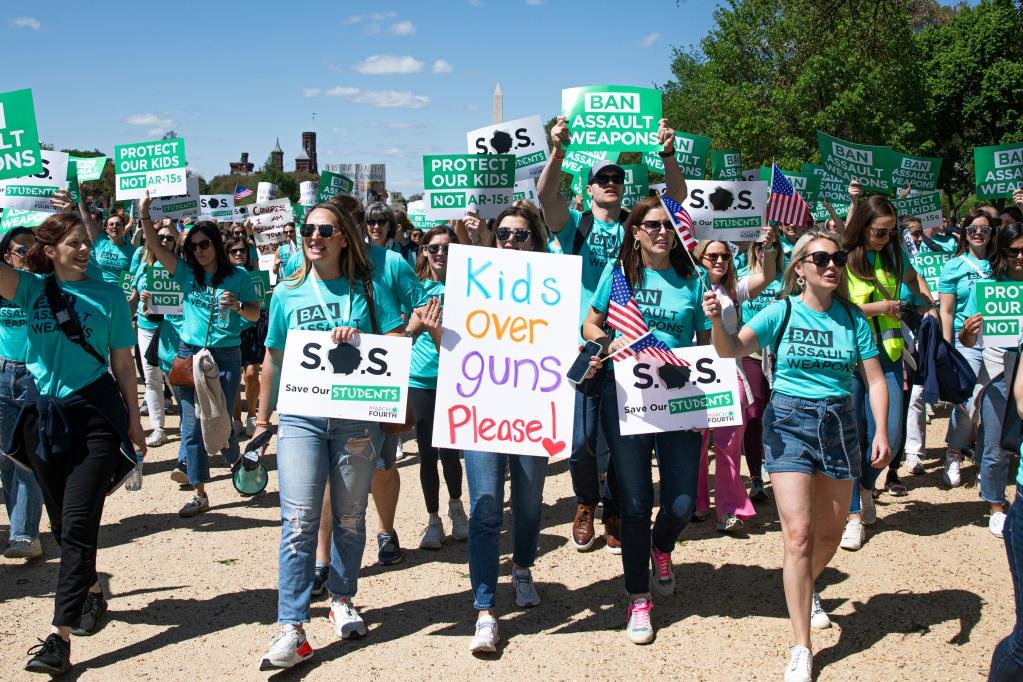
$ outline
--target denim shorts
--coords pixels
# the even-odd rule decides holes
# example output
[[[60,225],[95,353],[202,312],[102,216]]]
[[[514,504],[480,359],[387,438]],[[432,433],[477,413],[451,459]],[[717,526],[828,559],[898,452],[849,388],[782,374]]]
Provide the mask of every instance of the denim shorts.
[[[858,430],[850,397],[811,400],[774,393],[764,412],[763,423],[765,467],[769,473],[784,472],[805,473],[813,476],[817,471],[835,480],[850,480],[860,476],[861,459]]]

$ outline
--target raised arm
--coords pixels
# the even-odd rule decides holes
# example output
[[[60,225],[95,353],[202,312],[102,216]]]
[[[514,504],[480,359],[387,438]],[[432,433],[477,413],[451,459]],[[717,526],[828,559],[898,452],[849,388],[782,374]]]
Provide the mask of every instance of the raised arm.
[[[763,229],[765,233],[760,259],[761,265],[760,269],[756,271],[751,270],[747,276],[747,286],[749,299],[753,299],[760,295],[775,278],[777,273],[777,260],[775,256],[777,250],[776,237],[773,228],[767,227]]]
[[[150,205],[152,200],[147,191],[145,197],[141,200],[139,212],[146,242],[150,250],[171,276],[175,274],[178,261],[177,255],[171,250],[162,245],[158,237],[149,212]]]
[[[560,194],[559,187],[561,179],[562,163],[565,157],[564,144],[570,140],[566,117],[560,115],[550,133],[553,147],[549,161],[545,166],[537,182],[537,196],[544,215],[544,219],[552,233],[557,234],[566,226],[569,217],[568,208],[564,199]]]
[[[711,338],[715,351],[720,357],[739,359],[759,350],[760,346],[755,333],[747,326],[742,327],[736,335],[729,334],[723,324],[721,316],[721,307],[715,291],[707,291],[704,295],[703,307],[705,315],[712,321]]]
[[[664,175],[667,193],[672,198],[682,204],[686,198],[688,193],[685,179],[682,174],[675,157],[675,130],[669,126],[666,118],[662,118],[659,123],[658,136],[658,142],[663,146],[660,155],[664,164]]]
[[[90,240],[95,243],[99,237],[101,230],[100,226],[94,221],[90,212],[84,202],[84,194],[81,189],[81,184],[78,182],[78,194],[79,198],[78,205],[80,215],[85,227]]]

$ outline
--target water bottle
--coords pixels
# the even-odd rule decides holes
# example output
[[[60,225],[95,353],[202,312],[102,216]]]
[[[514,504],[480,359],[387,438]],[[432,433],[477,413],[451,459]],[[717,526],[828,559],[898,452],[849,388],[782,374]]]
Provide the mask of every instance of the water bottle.
[[[125,484],[125,488],[127,491],[134,492],[141,490],[143,478],[143,455],[135,453],[136,464],[126,480]]]
[[[231,309],[226,307],[218,307],[217,316],[218,326],[226,327],[230,320]]]

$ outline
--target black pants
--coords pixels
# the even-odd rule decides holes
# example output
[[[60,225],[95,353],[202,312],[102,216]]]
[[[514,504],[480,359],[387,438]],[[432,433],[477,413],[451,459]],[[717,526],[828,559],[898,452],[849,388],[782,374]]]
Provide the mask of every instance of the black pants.
[[[121,458],[119,437],[102,415],[90,408],[74,408],[68,410],[73,450],[59,455],[51,454],[47,461],[40,460],[30,449],[32,467],[41,489],[53,534],[61,548],[61,555],[52,626],[79,626],[82,610],[89,588],[97,582],[96,561],[99,528],[107,489]],[[35,420],[27,420],[26,429],[36,429]]]
[[[444,477],[450,499],[460,499],[462,482],[462,468],[458,450],[434,448],[432,444],[433,422],[436,394],[435,389],[409,388],[409,399],[415,415],[415,429],[420,458],[419,476],[428,514],[438,514],[440,481],[437,466],[439,458],[443,469]]]

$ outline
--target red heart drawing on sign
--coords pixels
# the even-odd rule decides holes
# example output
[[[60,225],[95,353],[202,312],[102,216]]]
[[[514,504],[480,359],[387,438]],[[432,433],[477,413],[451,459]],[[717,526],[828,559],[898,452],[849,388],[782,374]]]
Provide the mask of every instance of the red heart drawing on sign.
[[[566,448],[566,443],[563,441],[553,441],[549,438],[544,437],[541,442],[545,449],[551,457],[555,456]]]

